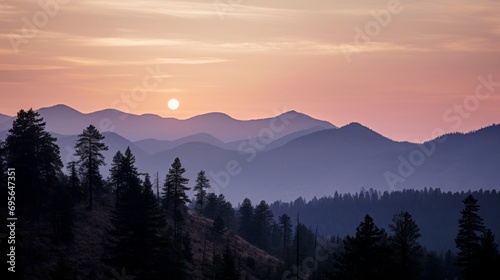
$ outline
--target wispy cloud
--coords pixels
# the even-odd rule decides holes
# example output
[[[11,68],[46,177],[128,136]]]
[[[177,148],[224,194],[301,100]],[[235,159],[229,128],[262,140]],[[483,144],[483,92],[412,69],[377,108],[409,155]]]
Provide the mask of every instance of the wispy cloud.
[[[99,8],[101,12],[106,13],[111,10],[118,11],[125,11],[130,13],[137,17],[141,17],[149,15],[160,15],[183,18],[202,18],[217,19],[218,12],[214,5],[213,1],[199,2],[195,2],[187,1],[183,2],[177,1],[159,1],[149,0],[143,1],[133,0],[115,1],[106,0],[102,1],[86,1],[79,4],[86,7]],[[299,13],[295,10],[246,5],[242,4],[226,15],[237,18],[259,20],[266,19],[281,19],[293,16]]]

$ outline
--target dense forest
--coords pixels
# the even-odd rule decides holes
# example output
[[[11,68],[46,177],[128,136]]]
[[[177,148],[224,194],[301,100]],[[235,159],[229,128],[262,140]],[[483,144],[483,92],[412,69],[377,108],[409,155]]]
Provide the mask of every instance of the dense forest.
[[[450,250],[455,251],[454,238],[457,232],[460,211],[463,207],[462,201],[469,195],[473,195],[479,202],[480,206],[479,213],[485,223],[496,235],[500,234],[500,192],[494,190],[466,192],[443,192],[439,189],[426,188],[422,190],[406,190],[380,193],[373,190],[363,191],[353,194],[339,194],[335,192],[331,197],[314,198],[309,201],[299,198],[292,202],[284,203],[280,201],[270,204],[271,209],[275,215],[280,215],[285,213],[290,216],[294,216],[300,213],[301,219],[306,226],[313,228],[318,227],[318,232],[326,236],[335,235],[343,236],[354,233],[356,227],[367,213],[380,225],[385,228],[389,225],[394,214],[403,211],[410,212],[422,231],[421,242],[426,248],[440,252]]]
[[[180,158],[173,159],[165,178],[154,178],[141,172],[129,148],[114,155],[108,178],[103,178],[99,170],[104,164],[103,152],[109,148],[103,142],[104,136],[91,124],[83,130],[75,144],[75,161],[63,166],[56,140],[45,128],[44,120],[33,110],[20,110],[5,141],[0,144],[0,182],[8,189],[2,193],[2,213],[2,218],[16,217],[15,244],[1,241],[2,252],[15,252],[14,264],[7,262],[11,279],[279,279],[500,279],[500,256],[494,234],[499,232],[500,194],[496,191],[483,191],[468,193],[444,193],[437,189],[410,190],[379,193],[371,190],[353,194],[339,194],[306,202],[300,198],[291,203],[275,202],[269,205],[264,199],[256,204],[246,198],[236,207],[222,195],[213,193],[204,171],[200,170],[196,178],[187,178]],[[190,190],[194,191],[194,197],[187,196]],[[1,236],[12,235],[12,231]]]

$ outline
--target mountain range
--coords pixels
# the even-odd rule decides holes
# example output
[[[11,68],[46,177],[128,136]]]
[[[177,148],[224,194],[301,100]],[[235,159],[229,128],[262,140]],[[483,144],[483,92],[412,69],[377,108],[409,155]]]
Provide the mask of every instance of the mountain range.
[[[90,122],[97,126],[105,119],[110,120],[115,127],[112,131],[104,131],[105,143],[111,148],[104,154],[108,164],[100,170],[107,177],[111,159],[116,152],[130,147],[135,156],[139,171],[150,173],[154,179],[157,171],[161,183],[175,157],[179,157],[187,171],[186,176],[191,179],[189,186],[195,185],[196,173],[201,170],[205,170],[212,184],[212,191],[224,194],[228,200],[237,203],[248,197],[254,201],[293,200],[300,196],[307,198],[333,195],[336,191],[342,193],[373,189],[380,191],[400,190],[406,188],[420,189],[426,187],[440,188],[446,191],[486,189],[500,189],[500,125],[492,125],[472,132],[447,134],[422,144],[393,141],[358,123],[352,123],[339,128],[331,124],[294,111],[289,111],[272,118],[246,121],[237,120],[220,113],[212,113],[181,120],[150,115],[131,115],[113,110],[106,110],[85,115],[63,104],[38,110],[47,123],[47,130],[53,133],[61,150],[61,156],[64,163],[73,160],[74,145],[78,135]],[[0,115],[0,139],[5,138],[14,118]],[[124,120],[117,121],[121,115],[127,115]]]

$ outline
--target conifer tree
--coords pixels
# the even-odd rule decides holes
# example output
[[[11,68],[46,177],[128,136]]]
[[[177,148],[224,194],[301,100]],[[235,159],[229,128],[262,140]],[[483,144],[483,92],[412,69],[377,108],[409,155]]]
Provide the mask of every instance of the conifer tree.
[[[412,279],[418,279],[420,272],[420,260],[423,255],[423,249],[418,240],[421,236],[419,227],[408,212],[401,212],[393,217],[393,223],[388,227],[392,233],[390,240],[390,244],[393,251],[394,260],[398,278],[411,280]]]
[[[220,209],[219,201],[217,195],[214,193],[209,193],[206,198],[206,205],[204,209],[203,210],[203,215],[213,220],[219,215]]]
[[[390,252],[385,231],[377,227],[370,216],[366,215],[363,222],[357,227],[355,237],[347,236],[344,242],[345,252],[341,254],[336,273],[338,279],[358,279],[362,280],[375,279],[385,279],[390,278],[389,259],[390,261]]]
[[[273,219],[273,214],[268,205],[263,199],[255,208],[254,212],[253,229],[254,233],[255,243],[258,247],[264,250],[269,251],[270,248],[271,226]]]
[[[102,152],[108,150],[108,148],[102,141],[104,137],[93,125],[89,125],[79,136],[75,147],[75,156],[79,157],[77,162],[81,172],[84,176],[88,187],[89,203],[88,208],[92,211],[93,203],[93,192],[96,186],[100,186],[102,179],[99,169],[100,165],[105,165],[104,158]]]
[[[484,231],[483,219],[478,215],[479,207],[478,202],[471,194],[463,201],[464,205],[464,208],[461,212],[462,216],[459,221],[459,231],[455,239],[456,246],[459,251],[457,256],[456,265],[462,268],[462,273],[465,279],[476,279],[479,272],[478,269],[478,254],[481,244],[481,236]]]
[[[238,211],[239,213],[239,220],[240,220],[239,224],[238,233],[249,242],[253,243],[254,241],[253,229],[254,211],[251,200],[247,198],[245,198]]]
[[[284,257],[285,261],[289,261],[289,249],[290,243],[292,236],[292,229],[291,218],[287,214],[283,214],[277,219],[279,219],[279,223],[283,233],[283,239],[282,237],[283,243],[283,247]]]
[[[479,275],[475,278],[479,279],[483,279],[487,280],[500,279],[500,257],[498,249],[498,246],[495,242],[495,237],[490,229],[485,229],[483,236],[482,234],[480,246],[478,253],[478,263],[480,264]]]
[[[77,170],[77,165],[75,161],[72,161],[68,163],[67,169],[69,172],[69,183],[71,191],[72,196],[75,201],[79,201],[82,197],[83,193],[81,189],[81,183]]]
[[[195,193],[196,191],[195,198],[196,198],[195,203],[196,201],[195,208],[199,214],[203,214],[203,210],[206,205],[206,201],[207,191],[210,187],[210,183],[208,179],[206,178],[205,171],[201,170],[197,175],[196,184],[194,188]]]
[[[23,187],[21,188],[16,188],[16,205],[20,206],[16,208],[23,212],[27,209],[32,215],[38,215],[42,209],[46,209],[47,202],[51,191],[58,181],[58,176],[61,174],[62,162],[60,158],[60,151],[59,146],[55,143],[57,139],[51,136],[45,129],[46,124],[40,114],[31,109],[27,111],[21,110],[17,113],[17,117],[8,133],[5,144],[6,159],[9,167],[15,168],[16,176],[16,185]]]
[[[117,151],[112,160],[110,172],[110,182],[114,188],[115,192],[115,202],[118,202],[120,190],[121,189],[124,182],[123,181],[124,177],[122,165],[124,155],[119,151]]]
[[[164,266],[175,262],[172,256],[168,254],[171,250],[170,237],[166,229],[166,224],[162,209],[157,203],[150,179],[147,173],[142,184],[135,164],[135,157],[128,147],[121,160],[119,173],[123,176],[119,199],[113,212],[111,223],[113,227],[110,231],[110,245],[108,249],[108,261],[117,268],[124,267],[133,271],[138,278],[147,279],[160,279],[167,276],[169,272],[178,269],[182,264],[169,267]]]
[[[176,158],[172,164],[166,177],[164,188],[163,187],[164,193],[163,203],[168,215],[172,214],[174,226],[174,244],[178,255],[181,251],[182,243],[181,244],[183,227],[185,221],[185,216],[187,212],[187,205],[190,201],[186,193],[190,188],[186,186],[190,180],[182,176],[187,171],[183,168],[179,158]]]

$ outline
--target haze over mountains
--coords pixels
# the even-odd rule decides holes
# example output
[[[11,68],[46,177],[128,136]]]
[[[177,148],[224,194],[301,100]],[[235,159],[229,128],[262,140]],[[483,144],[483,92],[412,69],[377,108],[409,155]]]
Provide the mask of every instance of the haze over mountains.
[[[179,157],[193,186],[198,170],[205,170],[216,193],[222,193],[230,200],[237,203],[248,197],[257,202],[263,199],[270,201],[277,200],[290,201],[300,196],[307,198],[332,195],[336,192],[354,192],[371,188],[382,191],[398,190],[404,188],[438,187],[444,190],[456,191],[472,189],[500,189],[500,125],[494,125],[465,134],[460,133],[447,135],[420,145],[406,142],[397,142],[387,138],[358,123],[354,123],[338,128],[331,124],[294,111],[286,112],[274,118],[245,121],[236,120],[226,115],[218,113],[207,114],[183,120],[148,115],[136,116],[113,110],[106,110],[85,115],[63,105],[38,110],[47,123],[47,130],[53,132],[61,148],[61,156],[65,164],[71,160],[77,135],[92,122],[97,128],[115,128],[105,133],[105,143],[111,148],[105,154],[108,165],[101,170],[105,178],[108,174],[111,160],[117,150],[124,151],[129,145],[136,158],[139,171],[154,174],[159,171],[160,183],[175,157]],[[0,116],[0,138],[4,139],[14,119],[7,116]]]

